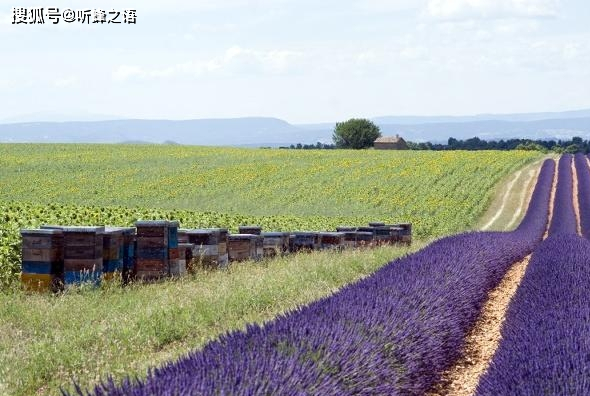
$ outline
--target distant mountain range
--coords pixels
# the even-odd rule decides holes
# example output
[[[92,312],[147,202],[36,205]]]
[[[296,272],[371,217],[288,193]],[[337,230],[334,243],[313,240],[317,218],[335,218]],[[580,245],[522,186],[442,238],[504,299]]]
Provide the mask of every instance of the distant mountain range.
[[[286,146],[299,143],[330,143],[335,123],[307,124],[291,124],[281,119],[260,117],[221,119],[168,120],[119,119],[105,120],[105,116],[86,115],[72,118],[79,121],[63,121],[63,116],[37,114],[32,116],[0,121],[0,142],[45,142],[82,143],[172,143],[196,145],[259,146]],[[379,125],[384,135],[402,135],[406,140],[417,141],[446,142],[449,137],[464,139],[476,136],[488,140],[516,138],[547,139],[568,139],[575,136],[588,138],[590,134],[590,109],[555,113],[537,113],[465,116],[398,116],[376,117],[372,120]]]

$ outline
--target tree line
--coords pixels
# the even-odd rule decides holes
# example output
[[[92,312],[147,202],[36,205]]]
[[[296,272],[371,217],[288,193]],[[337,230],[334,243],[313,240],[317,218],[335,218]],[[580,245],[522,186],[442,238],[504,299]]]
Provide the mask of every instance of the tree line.
[[[574,137],[570,140],[510,139],[492,140],[488,141],[475,137],[464,140],[457,139],[450,137],[446,144],[426,142],[420,143],[408,141],[406,142],[410,150],[433,150],[437,151],[450,150],[523,150],[560,153],[590,153],[590,140],[585,140],[580,137]],[[359,149],[372,147],[374,140],[381,136],[380,128],[368,119],[350,119],[350,120],[336,124],[333,133],[333,144],[326,144],[319,142],[315,144],[298,144],[280,148],[288,149]]]
[[[433,150],[437,151],[448,150],[519,150],[540,151],[546,153],[552,152],[557,153],[590,153],[590,140],[585,140],[580,137],[574,137],[569,140],[513,139],[492,141],[488,141],[475,137],[469,139],[463,140],[456,139],[451,137],[446,144],[437,144],[429,142],[421,143],[407,142],[410,149],[417,150]]]

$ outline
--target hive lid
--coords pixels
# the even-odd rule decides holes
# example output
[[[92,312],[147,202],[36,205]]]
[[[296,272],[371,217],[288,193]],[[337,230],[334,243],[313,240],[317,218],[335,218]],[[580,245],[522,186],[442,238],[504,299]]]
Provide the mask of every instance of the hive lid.
[[[105,232],[115,232],[119,231],[123,233],[124,234],[128,234],[135,233],[135,231],[136,231],[134,227],[105,227]]]
[[[255,239],[261,236],[250,234],[230,234],[228,237],[231,239]]]
[[[176,220],[170,220],[169,222],[168,220],[168,225],[173,227],[177,227],[177,229],[180,225],[180,222]]]
[[[135,224],[136,227],[164,227],[168,226],[169,222],[170,221],[164,220],[143,220],[141,221],[136,221]]]
[[[296,231],[291,234],[298,236],[315,236],[319,234],[319,232],[309,231]]]
[[[41,229],[56,229],[60,230],[67,226],[57,225],[47,225],[45,224],[40,226]]]
[[[346,234],[342,232],[320,232],[319,235],[322,236],[329,236],[338,237],[343,236]]]
[[[261,236],[266,237],[283,237],[289,235],[289,233],[287,232],[263,232],[261,235]]]
[[[66,226],[68,227],[63,227],[62,229],[64,233],[102,233],[105,231],[105,227],[101,226]]]
[[[189,229],[191,230],[186,230],[186,235],[190,234],[197,235],[195,234],[202,235],[211,235],[219,232],[218,230],[214,229]]]
[[[31,235],[62,235],[63,231],[60,229],[21,229],[20,232],[22,236]]]
[[[228,229],[226,228],[210,228],[209,230],[217,231],[218,232],[223,233],[221,232],[225,233],[228,233]]]

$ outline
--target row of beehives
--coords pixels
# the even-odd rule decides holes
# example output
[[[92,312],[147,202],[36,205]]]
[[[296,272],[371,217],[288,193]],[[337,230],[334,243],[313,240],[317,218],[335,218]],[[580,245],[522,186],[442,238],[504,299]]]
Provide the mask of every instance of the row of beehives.
[[[87,283],[98,285],[102,279],[113,279],[118,272],[126,284],[130,279],[151,280],[172,276],[182,276],[199,267],[214,269],[227,267],[228,263],[283,255],[304,250],[340,249],[389,243],[411,243],[411,224],[386,225],[382,223],[370,223],[369,227],[339,227],[336,232],[263,232],[259,226],[239,226],[239,234],[231,234],[224,228],[187,230],[180,229],[178,221],[137,221],[134,228],[45,226],[40,229],[22,230],[22,282],[28,290],[59,290],[65,287]]]

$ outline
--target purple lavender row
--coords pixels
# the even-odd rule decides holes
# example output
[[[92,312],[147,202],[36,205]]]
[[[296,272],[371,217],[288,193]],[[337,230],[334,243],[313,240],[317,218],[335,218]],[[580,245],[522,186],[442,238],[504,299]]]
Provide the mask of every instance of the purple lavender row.
[[[332,296],[280,316],[263,326],[251,325],[244,331],[232,332],[179,360],[155,369],[142,381],[127,379],[120,386],[109,380],[88,393],[78,388],[77,394],[112,395],[233,395],[276,394],[285,395],[422,394],[440,379],[440,374],[458,357],[467,332],[478,317],[489,290],[496,286],[510,266],[530,253],[542,238],[547,223],[550,193],[556,164],[548,160],[543,166],[527,213],[520,227],[512,233],[485,232],[469,233],[441,239],[419,252],[392,262],[368,278],[347,286]]]
[[[558,168],[558,180],[553,210],[553,215],[549,231],[549,235],[566,234],[577,234],[577,223],[573,203],[573,177],[571,168],[573,156],[570,154],[563,154],[559,161]]]
[[[590,169],[588,165],[586,157],[582,154],[576,154],[574,159],[577,173],[578,183],[578,199],[580,215],[580,220],[582,235],[586,238],[590,239]]]
[[[477,389],[477,396],[514,395],[530,396],[545,395],[590,395],[590,299],[587,294],[590,281],[590,241],[574,235],[562,234],[551,236],[536,249],[520,286],[510,305],[502,332],[502,340],[488,371],[482,378]]]

